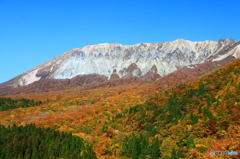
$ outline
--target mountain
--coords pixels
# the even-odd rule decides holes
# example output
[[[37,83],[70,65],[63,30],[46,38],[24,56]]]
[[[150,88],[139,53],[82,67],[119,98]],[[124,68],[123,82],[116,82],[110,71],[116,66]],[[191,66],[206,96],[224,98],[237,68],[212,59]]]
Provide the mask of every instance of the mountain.
[[[28,85],[36,81],[47,79],[70,79],[79,75],[97,74],[102,75],[110,79],[126,78],[134,76],[144,76],[150,73],[160,76],[164,76],[170,73],[186,66],[193,67],[194,65],[203,63],[207,61],[219,61],[230,56],[236,58],[240,57],[240,43],[230,39],[221,39],[218,41],[211,41],[195,42],[179,39],[178,40],[161,43],[142,43],[134,45],[108,44],[108,43],[86,46],[82,48],[74,49],[61,55],[26,72],[2,84],[1,88],[8,88]]]
[[[125,78],[119,78],[117,74],[115,74],[108,80],[106,76],[95,74],[79,75],[71,79],[43,79],[32,83],[28,85],[15,88],[8,87],[4,87],[4,85],[0,85],[0,96],[4,96],[9,95],[39,93],[48,92],[63,91],[67,91],[73,89],[82,90],[86,90],[98,88],[110,88],[118,86],[127,86],[131,84],[137,84],[141,85],[143,84],[150,83],[154,84],[156,88],[165,90],[171,88],[180,84],[194,81],[199,78],[216,70],[235,60],[234,56],[230,56],[222,60],[213,62],[207,61],[203,63],[194,65],[186,66],[160,78],[158,77],[160,76],[149,71],[146,75],[137,77],[136,76]]]
[[[34,68],[11,80],[0,85],[0,128],[3,133],[0,146],[0,158],[6,158],[28,156],[35,158],[37,154],[44,158],[52,157],[63,158],[169,158],[218,158],[218,155],[212,156],[208,153],[212,150],[217,151],[228,151],[236,154],[240,148],[239,92],[240,86],[239,80],[240,48],[239,42],[229,39],[222,39],[218,41],[193,42],[180,39],[175,41],[158,44],[139,44],[131,46],[125,46],[118,44],[100,44],[73,50]],[[40,139],[46,144],[41,144],[34,138],[44,133],[40,131],[46,132],[46,138]],[[222,158],[238,158],[237,155],[221,155]],[[109,74],[104,74],[107,68],[112,69]],[[16,146],[19,150],[12,153]],[[57,144],[52,144],[53,140],[57,140]],[[51,137],[51,131],[56,138]],[[75,74],[68,74],[77,70]],[[119,46],[120,50],[114,49]],[[77,139],[83,141],[78,143]],[[63,132],[68,132],[66,136]]]
[[[227,58],[222,60],[229,64],[213,72],[221,62],[214,61],[187,67],[178,70],[150,83],[134,83],[122,86],[118,83],[115,87],[99,87],[85,90],[79,89],[74,89],[63,91],[34,93],[28,94],[9,95],[10,98],[0,98],[0,124],[11,130],[15,130],[7,126],[15,124],[19,126],[19,130],[25,125],[34,123],[36,127],[48,128],[50,127],[56,130],[71,132],[73,135],[82,137],[86,143],[93,143],[93,150],[98,158],[195,158],[240,158],[236,155],[210,155],[210,150],[219,151],[239,152],[240,147],[240,109],[239,105],[240,93],[240,58],[229,63],[228,60],[232,60],[232,56]],[[18,131],[19,142],[15,142],[15,137],[11,137],[9,132],[5,132],[9,142],[5,142],[1,145],[18,145],[20,153],[28,152],[30,146],[21,143],[26,143],[22,136],[26,135],[25,131]],[[41,148],[41,153],[45,151],[49,153],[56,152],[55,154],[64,150],[65,146],[61,145],[59,151],[55,151],[56,149],[48,137],[47,140],[48,144]],[[11,146],[3,146],[7,148],[2,149],[3,154],[13,152]],[[74,142],[71,142],[68,149],[77,154],[83,154],[78,150],[70,148]],[[202,70],[208,70],[209,68],[212,72],[202,76]],[[34,128],[26,136],[32,136],[36,134]],[[183,83],[174,88],[175,82]],[[64,158],[71,158],[66,153]],[[203,76],[195,81],[193,78]],[[33,146],[33,150],[38,148],[37,146]],[[48,148],[53,149],[53,151],[48,151]]]

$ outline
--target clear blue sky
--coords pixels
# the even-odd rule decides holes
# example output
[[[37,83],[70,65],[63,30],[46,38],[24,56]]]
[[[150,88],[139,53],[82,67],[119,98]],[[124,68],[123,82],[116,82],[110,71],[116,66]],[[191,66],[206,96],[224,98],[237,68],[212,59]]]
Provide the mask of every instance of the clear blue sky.
[[[0,83],[4,82],[38,65],[62,54],[74,48],[79,48],[87,45],[91,45],[101,43],[118,43],[130,45],[143,42],[159,42],[172,41],[180,38],[193,41],[218,40],[221,38],[231,38],[240,41],[240,0],[234,0],[162,0],[121,0],[117,1],[111,0],[23,0],[0,0]]]

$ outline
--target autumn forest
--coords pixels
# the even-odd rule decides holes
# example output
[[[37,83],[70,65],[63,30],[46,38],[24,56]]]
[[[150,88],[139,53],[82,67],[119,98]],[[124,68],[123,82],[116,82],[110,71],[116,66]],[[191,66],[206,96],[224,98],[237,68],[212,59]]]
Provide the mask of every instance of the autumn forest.
[[[172,159],[189,158],[193,159],[214,158],[239,158],[239,155],[210,155],[209,151],[240,151],[240,58],[224,66],[217,69],[210,64],[206,64],[194,69],[185,68],[158,79],[143,80],[139,78],[118,79],[97,84],[78,87],[58,87],[57,83],[46,81],[43,90],[47,87],[54,89],[50,91],[44,91],[37,90],[36,84],[16,90],[11,91],[15,93],[4,92],[0,97],[0,159],[36,159],[40,158],[59,159],[75,159],[79,158],[86,159],[125,159],[129,158],[136,159]]]

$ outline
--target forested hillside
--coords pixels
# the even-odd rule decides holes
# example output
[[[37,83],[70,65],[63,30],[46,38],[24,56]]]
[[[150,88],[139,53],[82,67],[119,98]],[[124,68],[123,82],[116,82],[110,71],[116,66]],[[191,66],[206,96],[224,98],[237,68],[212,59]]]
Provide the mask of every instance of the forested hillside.
[[[58,130],[62,132],[70,132],[74,135],[82,137],[85,142],[93,144],[93,148],[97,158],[195,158],[236,158],[240,156],[210,156],[209,151],[236,151],[240,150],[240,86],[240,58],[224,67],[203,77],[195,82],[188,83],[202,74],[195,71],[195,74],[174,73],[164,77],[152,83],[143,84],[139,83],[128,85],[117,85],[113,87],[104,87],[82,90],[78,89],[59,92],[53,92],[37,94],[21,94],[8,96],[14,100],[18,100],[22,98],[27,98],[36,102],[41,101],[38,106],[22,107],[0,112],[0,120],[2,125],[25,125],[31,123],[35,123],[37,127],[50,127]],[[181,83],[186,83],[177,86],[173,88],[171,87]],[[209,66],[203,69],[210,69]]]
[[[226,67],[200,79],[197,82],[179,85],[178,87],[160,94],[141,105],[138,105],[127,110],[115,117],[120,120],[125,130],[133,133],[125,139],[121,151],[121,155],[130,158],[154,158],[158,157],[165,158],[201,158],[210,157],[209,150],[220,151],[240,151],[240,70],[239,68],[240,60],[237,60]],[[214,156],[217,158],[237,158],[240,156]]]

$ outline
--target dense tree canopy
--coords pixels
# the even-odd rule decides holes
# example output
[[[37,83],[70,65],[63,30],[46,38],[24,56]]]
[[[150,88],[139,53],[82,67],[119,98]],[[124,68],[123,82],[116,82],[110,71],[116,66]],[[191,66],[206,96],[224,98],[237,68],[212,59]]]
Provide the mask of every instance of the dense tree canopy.
[[[24,108],[34,106],[38,106],[43,102],[41,101],[36,101],[28,99],[23,98],[19,99],[4,98],[0,98],[0,111],[6,111],[12,109],[20,108]]]
[[[77,136],[73,136],[71,133],[60,132],[50,128],[44,128],[36,127],[32,124],[24,126],[17,126],[13,125],[12,127],[8,127],[0,126],[0,158],[5,159],[15,158],[16,159],[45,159],[43,158],[50,159],[60,158],[73,159],[81,159],[85,158],[88,159],[92,159],[96,158],[95,154],[92,150],[90,145],[84,142],[83,139]]]

